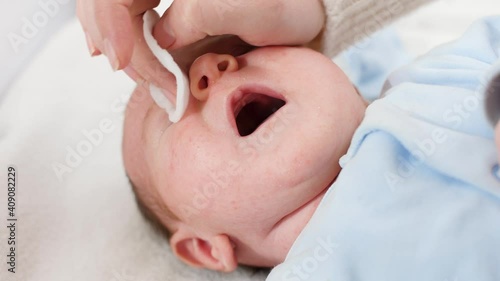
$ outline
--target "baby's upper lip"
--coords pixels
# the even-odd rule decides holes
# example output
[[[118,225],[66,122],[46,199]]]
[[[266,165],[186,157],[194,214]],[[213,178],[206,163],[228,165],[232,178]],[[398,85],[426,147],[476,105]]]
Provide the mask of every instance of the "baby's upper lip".
[[[253,102],[259,102],[268,104],[274,102],[273,106],[276,106],[276,111],[284,105],[286,101],[282,94],[279,93],[266,86],[254,84],[249,85],[244,85],[239,87],[230,94],[227,99],[226,107],[227,117],[231,125],[234,129],[237,134],[243,136],[238,127],[237,119],[238,115],[244,107]],[[260,117],[266,117],[265,113],[264,115]],[[268,120],[264,119],[262,123]]]

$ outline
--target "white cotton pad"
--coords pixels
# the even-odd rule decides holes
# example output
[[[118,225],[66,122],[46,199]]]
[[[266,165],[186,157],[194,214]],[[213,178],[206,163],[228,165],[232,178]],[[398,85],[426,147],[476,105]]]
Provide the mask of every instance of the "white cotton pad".
[[[189,85],[189,81],[186,75],[181,70],[170,54],[164,49],[162,49],[152,35],[153,28],[157,21],[152,11],[147,11],[143,18],[144,22],[144,26],[143,28],[145,40],[154,55],[165,68],[175,76],[177,86],[176,97],[176,104],[174,105],[163,93],[161,89],[151,84],[150,85],[150,92],[153,99],[161,109],[165,109],[171,122],[176,123],[181,119],[188,105],[190,92]]]

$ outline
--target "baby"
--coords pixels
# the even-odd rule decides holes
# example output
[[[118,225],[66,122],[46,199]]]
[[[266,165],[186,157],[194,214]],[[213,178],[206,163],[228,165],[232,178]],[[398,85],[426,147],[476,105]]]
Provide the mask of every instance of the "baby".
[[[499,72],[500,19],[492,18],[475,25],[459,40],[436,50],[392,75],[384,87],[384,97],[368,106],[342,71],[326,57],[309,49],[294,47],[263,47],[241,55],[207,53],[202,55],[189,65],[190,102],[184,117],[177,123],[169,123],[167,114],[154,103],[146,89],[140,86],[133,95],[126,112],[123,150],[125,165],[141,207],[168,231],[173,252],[189,265],[223,271],[232,271],[240,264],[275,267],[268,280],[403,280],[411,276],[417,280],[494,280],[498,273],[500,242],[500,186],[496,173],[498,169],[492,127],[487,123],[482,106],[485,90],[493,74]]]
[[[347,150],[351,137],[363,118],[366,104],[340,69],[324,56],[306,48],[271,47],[258,49],[241,56],[207,54],[198,58],[190,68],[189,75],[192,97],[183,119],[171,125],[166,114],[146,94],[139,102],[128,108],[125,121],[124,156],[127,170],[140,199],[159,216],[162,223],[167,226],[172,234],[171,243],[175,253],[189,264],[208,267],[212,269],[230,271],[239,263],[261,266],[274,266],[281,262],[299,233],[309,220],[325,192],[340,172],[339,159]]]
[[[271,267],[283,261],[292,244],[311,217],[322,198],[340,171],[339,160],[346,152],[353,134],[363,118],[367,104],[358,94],[344,73],[325,56],[305,48],[265,47],[240,56],[209,54],[201,55],[189,68],[191,98],[186,113],[180,122],[171,125],[165,112],[156,106],[145,87],[139,87],[132,97],[126,113],[124,144],[124,157],[126,168],[141,206],[172,233],[170,241],[174,252],[188,264],[223,271],[233,271],[238,263]],[[425,1],[385,1],[378,4],[370,1],[328,1],[324,2],[328,18],[325,30],[334,30],[324,44],[328,53],[336,52],[358,36],[363,36],[371,24],[379,25]],[[315,11],[318,1],[298,2],[280,7],[281,17],[273,13],[271,18],[283,18],[295,30],[297,21],[284,16],[288,12],[300,12],[305,18],[308,11]],[[342,9],[346,10],[345,17],[356,12],[368,19],[364,25],[356,21],[346,21],[350,26],[334,17]],[[360,12],[371,5],[384,10],[376,15]],[[288,37],[285,33],[276,35],[278,41]],[[176,1],[170,11],[176,11],[175,5],[189,2]],[[340,32],[344,28],[351,28],[357,32]],[[351,34],[353,38],[337,40]],[[234,9],[221,9],[228,14]],[[250,41],[254,36],[242,36]],[[308,7],[292,8],[298,4]],[[166,26],[160,21],[159,26]]]
[[[123,151],[125,164],[140,204],[168,230],[173,251],[180,259],[193,266],[231,272],[240,264],[275,267],[267,280],[414,280],[498,280],[500,259],[500,185],[493,130],[482,107],[487,86],[499,90],[492,82],[495,74],[500,73],[500,18],[494,17],[474,24],[461,39],[439,48],[391,75],[384,89],[384,97],[368,106],[342,71],[326,57],[309,49],[294,47],[264,47],[239,56],[224,54],[203,54],[190,66],[189,77],[192,96],[187,110],[180,122],[173,124],[142,87],[136,90],[126,111]]]

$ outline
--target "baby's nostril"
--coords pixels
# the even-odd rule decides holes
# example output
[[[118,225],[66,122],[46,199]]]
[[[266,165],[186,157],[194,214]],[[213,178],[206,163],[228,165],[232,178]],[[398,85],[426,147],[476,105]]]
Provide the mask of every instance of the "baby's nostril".
[[[207,76],[203,76],[200,80],[198,84],[198,86],[199,90],[203,90],[207,88],[208,88],[208,78]]]
[[[228,67],[229,63],[227,60],[222,62],[221,62],[217,65],[220,72],[221,71],[226,71]]]

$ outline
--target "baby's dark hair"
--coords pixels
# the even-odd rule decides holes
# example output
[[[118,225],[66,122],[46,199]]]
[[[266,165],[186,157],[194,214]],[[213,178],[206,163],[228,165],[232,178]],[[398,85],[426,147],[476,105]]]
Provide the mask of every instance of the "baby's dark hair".
[[[128,178],[133,191],[138,208],[141,214],[144,218],[157,233],[163,237],[165,237],[169,243],[172,233],[162,222],[156,213],[150,208],[150,204],[148,204],[135,184]],[[270,272],[270,268],[255,267],[251,266],[247,266],[243,265],[244,269],[245,268],[254,274],[263,274],[263,276],[267,276]]]
[[[150,204],[145,200],[144,195],[141,196],[137,186],[128,178],[133,191],[138,208],[142,216],[157,233],[163,237],[165,237],[169,242],[172,235],[171,231],[164,225],[157,214],[150,208]]]

